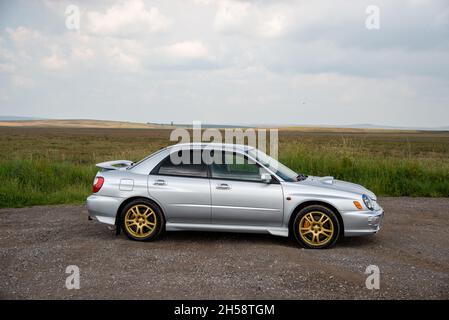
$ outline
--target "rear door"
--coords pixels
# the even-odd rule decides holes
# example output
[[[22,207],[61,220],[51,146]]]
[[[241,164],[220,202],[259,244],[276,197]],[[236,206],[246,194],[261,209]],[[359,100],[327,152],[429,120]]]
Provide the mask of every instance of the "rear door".
[[[212,221],[215,224],[257,226],[280,226],[283,219],[283,193],[281,185],[273,178],[271,183],[265,183],[261,181],[261,173],[268,173],[264,168],[248,159],[245,155],[233,152],[223,152],[222,160],[221,164],[214,163],[210,165],[211,187]]]
[[[202,161],[199,163],[192,163],[194,159],[198,159],[198,155],[194,154],[201,151],[190,151],[190,160],[183,163],[173,163],[172,158],[168,156],[150,173],[148,180],[148,189],[150,196],[159,202],[163,207],[166,218],[168,222],[179,223],[210,223],[211,219],[211,210],[210,187],[207,170],[207,168]]]

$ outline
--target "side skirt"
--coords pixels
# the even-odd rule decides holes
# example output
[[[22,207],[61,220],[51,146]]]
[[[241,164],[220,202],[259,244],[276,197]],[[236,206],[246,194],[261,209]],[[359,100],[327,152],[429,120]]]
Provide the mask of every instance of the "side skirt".
[[[269,234],[277,236],[288,237],[288,228],[276,227],[251,226],[231,225],[204,224],[196,224],[178,223],[174,223],[166,222],[165,229],[166,227],[166,231],[210,231],[225,232],[248,233],[262,233]]]

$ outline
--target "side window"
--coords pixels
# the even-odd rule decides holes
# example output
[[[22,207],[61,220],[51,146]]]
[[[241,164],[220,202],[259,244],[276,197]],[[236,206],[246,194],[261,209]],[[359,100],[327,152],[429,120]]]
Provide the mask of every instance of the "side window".
[[[196,151],[190,151],[190,158],[183,162],[179,163],[178,162],[174,163],[171,157],[169,156],[163,160],[159,166],[158,170],[154,174],[175,176],[192,177],[200,177],[207,178],[207,170],[206,166],[202,163],[195,163],[192,159],[202,159],[197,157]]]
[[[215,163],[211,164],[211,178],[238,180],[249,181],[261,182],[261,173],[267,173],[267,171],[256,163],[240,154],[236,153],[226,152],[221,156],[222,162],[221,164]]]

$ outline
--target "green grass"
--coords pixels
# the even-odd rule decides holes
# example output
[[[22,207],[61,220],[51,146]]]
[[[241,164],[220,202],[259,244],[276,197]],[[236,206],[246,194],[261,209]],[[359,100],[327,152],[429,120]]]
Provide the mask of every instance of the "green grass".
[[[377,194],[383,196],[413,196],[436,197],[449,197],[449,138],[441,135],[428,133],[423,133],[410,136],[392,135],[357,135],[334,137],[314,137],[296,142],[291,139],[281,139],[281,148],[279,160],[297,172],[320,176],[333,176],[338,179],[362,184]]]
[[[94,165],[99,162],[116,159],[127,159],[136,161],[170,143],[168,130],[110,129],[70,129],[0,128],[0,207],[18,207],[36,205],[83,203],[91,191],[92,180],[97,170]],[[379,195],[392,196],[412,196],[449,197],[449,133],[372,133],[312,132],[286,131],[279,134],[280,139],[279,160],[297,172],[320,176],[331,175],[340,179],[362,184]]]
[[[411,159],[389,159],[362,157],[339,157],[332,155],[325,154],[321,155],[304,155],[300,156],[291,154],[280,157],[281,162],[298,172],[305,172],[320,176],[324,176],[331,175],[338,179],[359,183],[367,187],[379,195],[392,196],[424,196],[428,197],[449,196],[449,169],[447,165],[442,167],[431,161],[419,161]]]
[[[0,186],[0,203],[2,207],[18,207],[31,205],[81,203],[85,198],[88,193],[89,187],[97,170],[93,166],[73,164],[66,162],[60,162],[52,163],[42,160],[12,160],[2,162],[0,166],[0,178],[2,182]]]

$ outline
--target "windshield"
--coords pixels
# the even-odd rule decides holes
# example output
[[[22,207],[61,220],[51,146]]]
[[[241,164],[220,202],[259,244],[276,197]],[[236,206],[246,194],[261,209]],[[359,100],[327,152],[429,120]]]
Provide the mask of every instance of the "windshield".
[[[252,149],[247,151],[248,154],[253,157],[280,177],[285,181],[290,182],[294,182],[304,180],[307,176],[295,172],[268,155],[261,151],[256,149]]]

